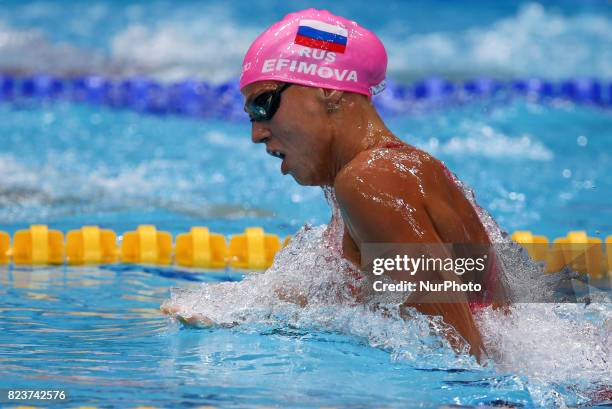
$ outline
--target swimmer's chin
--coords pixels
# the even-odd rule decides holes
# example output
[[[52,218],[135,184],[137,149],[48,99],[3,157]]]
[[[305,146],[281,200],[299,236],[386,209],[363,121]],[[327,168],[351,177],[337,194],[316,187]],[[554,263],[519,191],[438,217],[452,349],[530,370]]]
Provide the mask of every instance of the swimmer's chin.
[[[315,179],[312,178],[308,179],[303,178],[297,175],[293,172],[289,170],[287,174],[291,175],[295,181],[297,183],[302,186],[320,186],[324,185],[324,183]]]
[[[288,175],[292,176],[295,181],[300,185],[305,186],[315,186],[319,184],[315,183],[311,182],[313,181],[306,180],[293,170],[289,166],[286,158],[282,161],[280,169],[282,175],[284,176]]]

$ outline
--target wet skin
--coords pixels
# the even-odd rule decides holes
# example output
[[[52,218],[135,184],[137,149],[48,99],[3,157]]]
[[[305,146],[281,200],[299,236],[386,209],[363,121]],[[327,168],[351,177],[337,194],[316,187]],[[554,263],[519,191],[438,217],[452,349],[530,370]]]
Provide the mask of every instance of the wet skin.
[[[432,247],[427,245],[443,243],[489,243],[487,234],[472,206],[460,190],[444,171],[443,165],[429,154],[401,142],[385,126],[367,96],[339,91],[294,85],[282,93],[280,106],[274,117],[268,121],[252,122],[252,142],[264,144],[268,153],[282,157],[281,170],[283,174],[291,174],[297,182],[303,185],[330,186],[334,188],[345,226],[343,241],[343,256],[360,266],[360,250],[365,243],[423,243],[421,251],[432,257],[446,257],[440,246]],[[428,315],[441,315],[446,323],[451,324],[469,344],[471,353],[479,358],[483,348],[480,334],[476,326],[465,293],[447,293],[445,302],[432,302],[428,294],[408,298],[404,304]],[[274,90],[282,84],[274,81],[261,81],[247,86],[242,91],[246,101],[250,101],[263,92]],[[412,280],[419,279],[402,272],[389,275],[395,280]],[[458,279],[440,274],[439,279]]]
[[[340,171],[334,182],[337,200],[345,222],[346,230],[343,240],[344,256],[359,265],[361,247],[366,243],[423,243],[422,247],[411,249],[414,253],[408,255],[417,258],[422,254],[443,259],[454,256],[439,243],[488,243],[488,237],[473,208],[453,181],[446,175],[440,162],[428,154],[413,147],[406,145],[400,149],[374,148],[360,153]],[[414,307],[422,313],[430,315],[441,315],[446,323],[452,325],[470,345],[470,352],[479,358],[483,345],[464,293],[445,291],[441,297],[438,293],[414,295],[408,297],[404,305]],[[468,282],[468,276],[461,279],[452,273],[436,272],[419,272],[413,277],[404,272],[385,273],[396,280],[417,281],[431,281],[454,280],[459,282]],[[455,340],[450,341],[457,346]]]

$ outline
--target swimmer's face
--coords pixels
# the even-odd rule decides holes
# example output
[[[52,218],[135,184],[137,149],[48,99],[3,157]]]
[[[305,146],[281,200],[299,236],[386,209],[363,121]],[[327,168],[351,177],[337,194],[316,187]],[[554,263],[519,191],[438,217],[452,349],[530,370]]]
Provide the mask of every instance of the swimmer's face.
[[[326,119],[327,115],[321,89],[293,84],[282,93],[279,108],[270,120],[259,122],[252,122],[252,142],[257,143],[264,143],[268,153],[282,158],[281,169],[282,174],[291,174],[300,185],[318,185],[329,184],[330,166],[331,160],[330,155],[332,136]],[[284,84],[276,81],[261,81],[246,86],[242,91],[246,101],[251,101],[262,93],[272,91]]]

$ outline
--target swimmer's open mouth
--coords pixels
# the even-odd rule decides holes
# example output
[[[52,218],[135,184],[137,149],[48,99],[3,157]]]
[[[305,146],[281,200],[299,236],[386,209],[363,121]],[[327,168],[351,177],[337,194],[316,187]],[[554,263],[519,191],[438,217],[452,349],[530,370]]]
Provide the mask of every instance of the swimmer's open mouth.
[[[266,150],[266,152],[272,156],[282,159],[286,158],[285,157],[285,154],[279,151]]]

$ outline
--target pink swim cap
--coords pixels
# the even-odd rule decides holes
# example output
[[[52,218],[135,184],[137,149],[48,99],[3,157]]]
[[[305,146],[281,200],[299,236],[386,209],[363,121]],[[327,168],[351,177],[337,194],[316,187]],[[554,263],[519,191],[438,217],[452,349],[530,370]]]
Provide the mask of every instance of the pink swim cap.
[[[355,22],[334,15],[325,10],[311,9],[289,14],[262,33],[251,45],[244,58],[240,80],[240,89],[254,82],[264,80],[273,80],[310,86],[348,91],[371,96],[384,90],[387,61],[387,56],[384,46],[374,34],[360,26]]]

